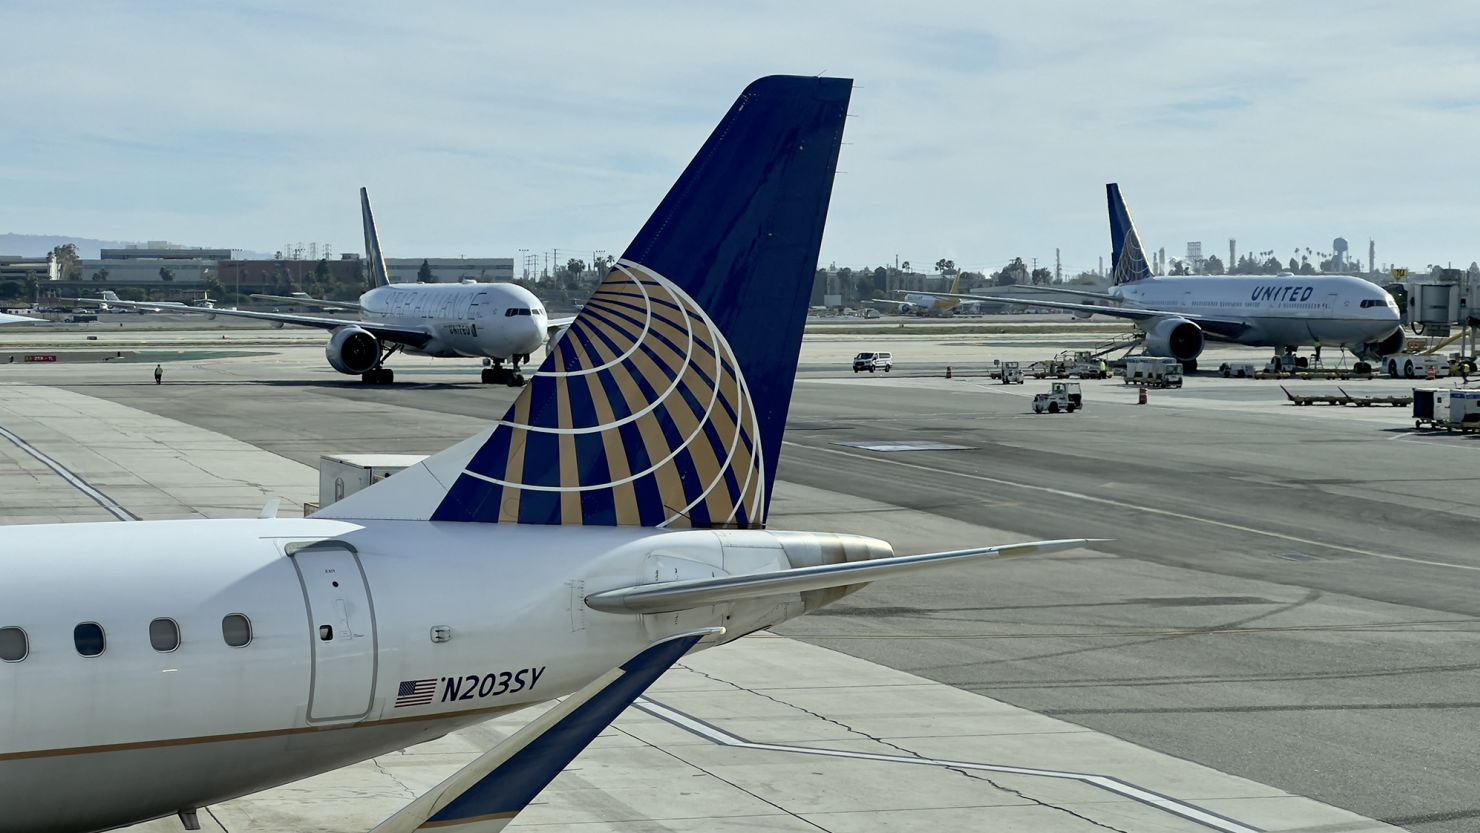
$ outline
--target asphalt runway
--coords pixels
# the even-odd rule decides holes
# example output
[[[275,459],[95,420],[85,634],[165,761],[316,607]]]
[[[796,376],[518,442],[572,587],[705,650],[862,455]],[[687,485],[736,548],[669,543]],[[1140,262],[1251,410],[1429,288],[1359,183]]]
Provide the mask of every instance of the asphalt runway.
[[[1476,676],[1480,663],[1480,563],[1473,544],[1480,536],[1472,505],[1480,440],[1410,432],[1405,409],[1288,408],[1274,383],[1193,377],[1182,391],[1153,391],[1146,407],[1119,381],[1085,382],[1086,410],[1072,415],[1032,416],[1027,403],[1043,382],[1008,388],[971,376],[946,381],[934,369],[947,363],[980,368],[988,355],[1029,351],[1041,357],[1069,339],[1056,336],[973,337],[891,341],[888,336],[808,337],[779,474],[781,480],[938,517],[941,525],[895,525],[889,508],[858,512],[849,530],[889,538],[901,553],[993,543],[954,538],[962,523],[1011,532],[1019,538],[1100,537],[1095,550],[1117,558],[1022,560],[879,585],[779,629],[780,633],[997,699],[1422,833],[1474,830],[1480,817]],[[169,362],[164,386],[154,386],[140,365],[78,365],[16,369],[17,376],[178,419],[311,465],[330,451],[435,453],[502,414],[514,391],[475,384],[477,364],[401,359],[394,388],[367,388],[326,368],[319,347],[283,346],[271,358]],[[895,350],[900,373],[858,378],[833,364],[861,344]],[[924,441],[967,447],[958,450],[881,452],[845,443]],[[1343,384],[1349,391],[1399,392],[1401,381]],[[805,528],[807,517],[781,515],[772,526]]]

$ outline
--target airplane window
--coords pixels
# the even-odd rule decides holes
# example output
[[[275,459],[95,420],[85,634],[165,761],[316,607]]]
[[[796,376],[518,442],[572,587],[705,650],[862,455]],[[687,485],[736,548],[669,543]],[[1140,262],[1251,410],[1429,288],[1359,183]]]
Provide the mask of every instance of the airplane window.
[[[28,654],[28,640],[25,631],[17,627],[0,628],[0,660],[8,662],[18,662],[26,658]]]
[[[222,623],[223,638],[227,645],[233,647],[242,647],[248,645],[252,640],[251,622],[244,614],[230,614],[223,618]]]
[[[516,308],[510,308],[505,311],[505,317],[513,317],[518,314]]]
[[[149,636],[151,646],[158,652],[171,652],[177,649],[180,643],[180,634],[178,625],[172,618],[156,618],[149,624]]]
[[[93,622],[85,622],[77,625],[74,629],[74,644],[79,654],[85,657],[95,657],[101,655],[105,649],[105,635],[101,626]]]

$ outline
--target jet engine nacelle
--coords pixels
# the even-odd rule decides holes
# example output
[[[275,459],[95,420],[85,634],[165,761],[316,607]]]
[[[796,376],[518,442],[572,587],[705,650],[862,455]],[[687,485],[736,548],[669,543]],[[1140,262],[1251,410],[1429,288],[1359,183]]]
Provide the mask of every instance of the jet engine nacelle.
[[[333,368],[342,374],[359,375],[375,368],[379,360],[381,348],[379,340],[370,332],[360,327],[349,326],[336,329],[325,348],[326,357]]]
[[[1169,317],[1158,321],[1146,329],[1144,346],[1146,355],[1161,357],[1170,357],[1186,362],[1197,358],[1204,349],[1205,341],[1203,331],[1193,322],[1184,318]]]
[[[1381,340],[1364,343],[1352,351],[1356,358],[1367,361],[1374,361],[1384,356],[1400,352],[1404,347],[1406,339],[1402,328],[1396,328],[1391,334]]]

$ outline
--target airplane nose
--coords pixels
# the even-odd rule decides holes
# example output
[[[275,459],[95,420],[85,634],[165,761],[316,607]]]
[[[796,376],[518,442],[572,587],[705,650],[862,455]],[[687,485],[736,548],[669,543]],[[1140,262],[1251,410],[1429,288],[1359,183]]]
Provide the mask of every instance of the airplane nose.
[[[544,343],[546,337],[547,323],[545,316],[537,315],[532,315],[527,318],[521,318],[520,337],[521,341],[529,346],[524,352],[532,352]]]

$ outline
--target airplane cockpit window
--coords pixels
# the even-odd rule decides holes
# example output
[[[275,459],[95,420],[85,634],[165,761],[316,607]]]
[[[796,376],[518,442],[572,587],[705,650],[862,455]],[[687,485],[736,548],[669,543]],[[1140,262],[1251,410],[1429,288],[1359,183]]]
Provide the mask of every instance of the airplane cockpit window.
[[[29,654],[28,639],[25,631],[18,627],[0,628],[0,661],[11,662],[18,662],[25,659]]]
[[[101,655],[105,649],[105,637],[104,632],[100,625],[94,622],[85,622],[77,625],[74,629],[74,644],[78,653],[85,657],[95,657]]]
[[[171,618],[156,618],[149,624],[149,633],[150,643],[154,650],[163,653],[171,652],[177,649],[180,643],[180,634],[178,624]]]
[[[249,644],[252,639],[251,621],[243,614],[230,614],[222,619],[222,631],[224,640],[227,645],[233,647],[243,647]]]
[[[513,308],[511,307],[505,311],[505,317],[527,316],[531,315],[531,308]]]

